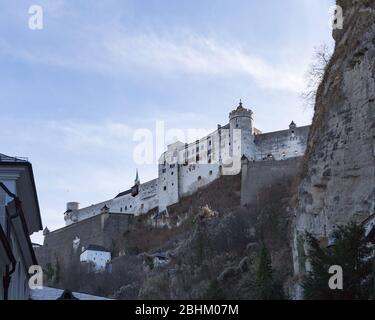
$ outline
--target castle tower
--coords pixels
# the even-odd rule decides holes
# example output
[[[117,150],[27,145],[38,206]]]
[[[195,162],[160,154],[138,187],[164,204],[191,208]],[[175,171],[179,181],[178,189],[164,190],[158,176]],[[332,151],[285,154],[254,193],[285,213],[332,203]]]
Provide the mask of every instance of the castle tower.
[[[244,155],[250,160],[255,159],[255,148],[253,130],[253,113],[251,109],[246,109],[243,105],[241,99],[239,105],[235,110],[231,112],[229,116],[230,134],[230,155],[233,156],[233,155],[240,158]]]

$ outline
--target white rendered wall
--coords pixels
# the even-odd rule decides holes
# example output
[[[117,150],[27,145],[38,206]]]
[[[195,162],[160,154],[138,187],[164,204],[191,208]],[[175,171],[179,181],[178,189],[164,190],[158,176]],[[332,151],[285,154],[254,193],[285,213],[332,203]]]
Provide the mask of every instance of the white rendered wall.
[[[80,257],[80,261],[83,262],[93,263],[97,271],[105,269],[107,263],[110,262],[111,258],[111,254],[110,252],[98,251],[91,250],[87,250],[81,254]]]
[[[306,149],[308,133],[308,127],[301,127],[293,130],[286,130],[278,132],[261,135],[256,137],[256,144],[257,150],[256,157],[256,161],[261,161],[266,159],[271,154],[274,160],[283,160],[304,155]]]
[[[217,179],[220,175],[219,165],[215,164],[193,164],[185,166],[180,166],[179,175],[179,182],[180,196],[184,197],[190,195],[198,190],[198,189],[203,187]]]

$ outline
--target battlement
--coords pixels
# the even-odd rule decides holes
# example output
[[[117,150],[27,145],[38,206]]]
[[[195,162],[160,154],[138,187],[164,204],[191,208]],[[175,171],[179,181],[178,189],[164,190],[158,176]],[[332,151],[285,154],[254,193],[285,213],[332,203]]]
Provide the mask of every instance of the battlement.
[[[249,109],[243,107],[242,101],[240,101],[239,106],[229,114],[229,118],[232,119],[236,117],[248,117],[252,119],[253,113],[253,111]]]

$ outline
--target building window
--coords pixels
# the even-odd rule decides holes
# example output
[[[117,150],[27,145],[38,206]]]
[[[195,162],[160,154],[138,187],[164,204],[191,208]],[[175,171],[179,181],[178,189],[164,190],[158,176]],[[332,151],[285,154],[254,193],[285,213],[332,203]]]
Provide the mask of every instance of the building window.
[[[165,187],[164,185],[164,191],[168,190],[167,189],[166,185]]]
[[[125,211],[127,211],[127,206],[125,206]]]
[[[211,169],[209,172],[210,177],[213,173],[213,171]]]
[[[166,173],[166,169],[162,169],[162,173]]]
[[[171,175],[174,175],[174,172],[172,170]]]
[[[202,177],[200,176],[198,176],[198,181],[201,181],[202,179]]]

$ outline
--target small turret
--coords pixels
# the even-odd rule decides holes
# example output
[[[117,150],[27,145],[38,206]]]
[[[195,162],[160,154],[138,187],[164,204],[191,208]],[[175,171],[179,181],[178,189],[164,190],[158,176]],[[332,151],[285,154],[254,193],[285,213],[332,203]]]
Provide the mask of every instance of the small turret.
[[[43,231],[43,236],[45,236],[49,234],[50,232],[50,231],[47,226]]]
[[[108,206],[106,204],[105,206],[101,208],[101,214],[104,214],[109,213],[110,210]]]
[[[298,127],[297,126],[293,120],[289,126],[290,130],[294,130]]]
[[[75,211],[79,210],[79,203],[77,202],[68,202],[66,208],[66,209],[68,212]]]

